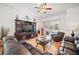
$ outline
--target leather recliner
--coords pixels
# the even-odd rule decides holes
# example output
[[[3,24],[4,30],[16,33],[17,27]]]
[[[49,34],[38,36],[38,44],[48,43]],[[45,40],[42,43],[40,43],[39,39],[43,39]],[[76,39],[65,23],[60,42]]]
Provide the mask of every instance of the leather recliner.
[[[58,42],[62,41],[65,33],[61,32],[56,33],[58,34],[52,35],[51,36],[53,41]]]

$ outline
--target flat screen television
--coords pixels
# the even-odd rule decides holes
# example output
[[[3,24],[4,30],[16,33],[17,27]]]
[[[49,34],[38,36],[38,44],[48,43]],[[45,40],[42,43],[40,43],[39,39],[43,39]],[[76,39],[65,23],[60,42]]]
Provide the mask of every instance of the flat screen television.
[[[35,32],[35,23],[27,23],[23,25],[22,24],[22,28],[21,31],[24,32]]]

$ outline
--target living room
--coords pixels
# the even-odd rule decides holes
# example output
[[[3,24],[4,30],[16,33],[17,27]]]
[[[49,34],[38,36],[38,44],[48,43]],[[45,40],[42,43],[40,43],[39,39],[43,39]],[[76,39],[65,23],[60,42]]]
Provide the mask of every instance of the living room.
[[[70,55],[74,55],[79,54],[78,52],[79,50],[79,46],[78,48],[79,44],[78,42],[79,36],[79,22],[78,24],[79,20],[78,21],[79,17],[79,3],[0,3],[0,37],[2,46],[1,44],[0,46],[2,47],[1,50],[1,54],[4,55],[65,55],[69,54]],[[17,49],[20,51],[21,49],[21,52],[18,52]],[[67,50],[66,48],[70,49],[72,50]],[[65,48],[64,48],[64,44],[66,45]],[[67,46],[66,44],[71,44]],[[13,42],[11,40],[13,39],[14,39]],[[11,39],[10,42],[9,39]],[[23,47],[21,48],[18,47]],[[9,38],[7,38],[8,36]],[[14,47],[15,47],[14,49],[13,47]],[[12,51],[12,47],[13,49]],[[64,51],[62,50],[64,49]],[[70,47],[72,48],[69,48]],[[7,49],[8,48],[10,49]],[[29,50],[30,49],[32,50]],[[65,51],[66,50],[68,51]],[[13,52],[14,51],[16,52]]]

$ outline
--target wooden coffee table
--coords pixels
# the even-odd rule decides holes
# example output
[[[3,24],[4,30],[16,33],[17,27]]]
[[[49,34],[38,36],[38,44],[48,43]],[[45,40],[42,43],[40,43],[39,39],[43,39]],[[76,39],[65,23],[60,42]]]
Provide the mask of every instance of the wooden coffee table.
[[[43,46],[43,51],[45,51],[45,46],[48,44],[49,40],[47,41],[40,40],[36,40],[37,45],[35,46],[37,47],[39,45]]]

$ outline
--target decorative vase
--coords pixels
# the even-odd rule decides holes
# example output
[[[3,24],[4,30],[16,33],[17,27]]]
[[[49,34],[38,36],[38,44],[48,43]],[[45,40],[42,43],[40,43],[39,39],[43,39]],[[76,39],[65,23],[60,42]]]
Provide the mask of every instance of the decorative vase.
[[[75,36],[74,31],[72,31],[71,36],[74,37]]]

